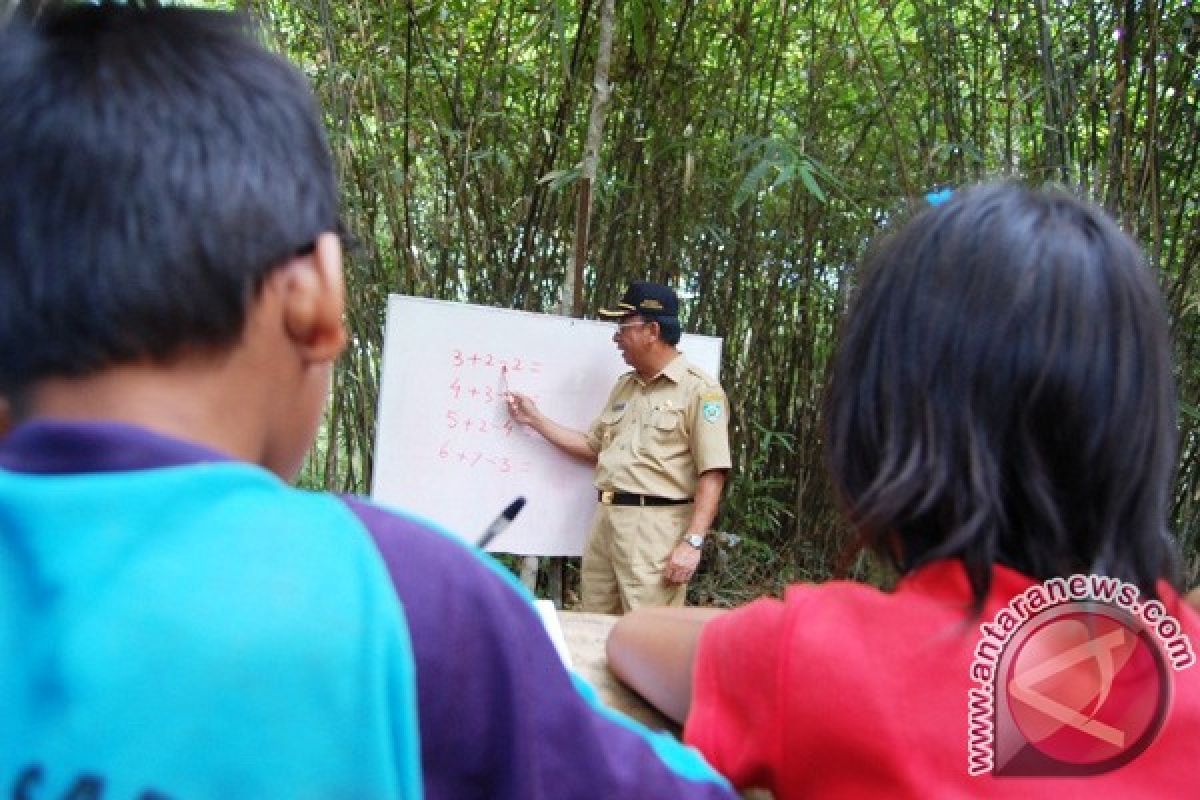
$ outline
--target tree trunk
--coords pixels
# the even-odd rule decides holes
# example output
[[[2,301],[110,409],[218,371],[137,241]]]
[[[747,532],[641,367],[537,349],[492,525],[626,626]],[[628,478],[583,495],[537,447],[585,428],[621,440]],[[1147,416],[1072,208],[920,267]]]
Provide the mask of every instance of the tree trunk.
[[[582,175],[579,185],[572,270],[568,274],[563,288],[562,303],[564,310],[569,307],[571,316],[581,316],[583,303],[583,274],[587,259],[592,201],[592,189],[597,173],[598,156],[602,141],[606,113],[611,93],[608,77],[612,47],[615,6],[614,0],[603,0],[599,8],[599,41],[594,70],[592,103],[582,165]]]

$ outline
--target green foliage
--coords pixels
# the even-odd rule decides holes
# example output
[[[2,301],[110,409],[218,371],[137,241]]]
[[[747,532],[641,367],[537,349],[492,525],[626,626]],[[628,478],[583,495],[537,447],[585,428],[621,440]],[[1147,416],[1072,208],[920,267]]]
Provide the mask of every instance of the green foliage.
[[[794,479],[766,474],[763,470],[776,449],[790,455],[795,449],[795,435],[769,430],[755,423],[757,445],[747,469],[735,471],[726,492],[722,518],[734,522],[733,528],[712,535],[704,567],[689,587],[689,602],[700,605],[732,606],[762,594],[779,594],[786,585],[795,579],[798,564],[789,558],[789,549],[772,544],[778,539],[778,532],[786,527],[793,516],[793,509],[783,498],[790,496],[794,486]]]
[[[547,184],[551,191],[558,191],[564,188],[572,185],[579,180],[582,175],[582,169],[577,165],[568,169],[554,170],[543,175],[538,181],[539,184]]]
[[[794,454],[796,438],[793,434],[768,430],[757,422],[752,424],[758,440],[746,468],[734,471],[726,492],[724,504],[725,518],[737,521],[736,534],[760,538],[768,538],[787,524],[793,515],[792,507],[781,498],[789,496],[794,484],[793,478],[766,473],[766,468],[772,456],[779,455],[775,447],[787,454]]]
[[[758,159],[746,174],[734,195],[731,209],[735,211],[746,201],[757,194],[763,179],[772,175],[774,179],[767,188],[767,192],[772,192],[798,179],[807,191],[820,202],[826,202],[826,195],[814,177],[819,174],[828,183],[837,183],[835,176],[823,166],[802,153],[790,143],[769,137],[749,137],[736,157],[738,161],[752,161]]]
[[[694,605],[724,607],[733,607],[766,595],[781,596],[786,586],[800,579],[813,579],[813,575],[801,575],[785,551],[753,536],[739,536],[719,532],[713,538],[700,570],[688,587],[688,603]]]

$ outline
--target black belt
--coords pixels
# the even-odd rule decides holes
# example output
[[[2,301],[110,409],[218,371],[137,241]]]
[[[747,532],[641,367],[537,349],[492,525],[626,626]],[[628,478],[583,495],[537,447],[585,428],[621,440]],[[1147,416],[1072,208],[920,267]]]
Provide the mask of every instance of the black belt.
[[[687,504],[693,502],[691,498],[678,499],[619,492],[600,490],[598,494],[598,500],[601,504],[624,506],[666,506]]]

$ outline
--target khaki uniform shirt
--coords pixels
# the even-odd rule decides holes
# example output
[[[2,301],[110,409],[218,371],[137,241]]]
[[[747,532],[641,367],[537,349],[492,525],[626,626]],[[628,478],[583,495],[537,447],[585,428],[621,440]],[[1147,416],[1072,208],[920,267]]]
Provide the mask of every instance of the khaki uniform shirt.
[[[598,455],[595,477],[595,488],[679,499],[693,498],[699,474],[712,469],[727,469],[732,466],[728,437],[728,403],[725,393],[714,379],[678,355],[652,380],[645,383],[635,371],[624,374],[618,380],[604,408],[586,434],[588,444]]]

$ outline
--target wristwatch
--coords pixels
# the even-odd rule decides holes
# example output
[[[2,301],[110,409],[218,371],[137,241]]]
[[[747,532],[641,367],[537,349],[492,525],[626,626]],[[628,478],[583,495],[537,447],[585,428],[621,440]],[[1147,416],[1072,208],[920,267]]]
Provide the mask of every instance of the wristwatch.
[[[701,533],[687,533],[682,540],[692,547],[698,550],[704,549],[705,535]]]

